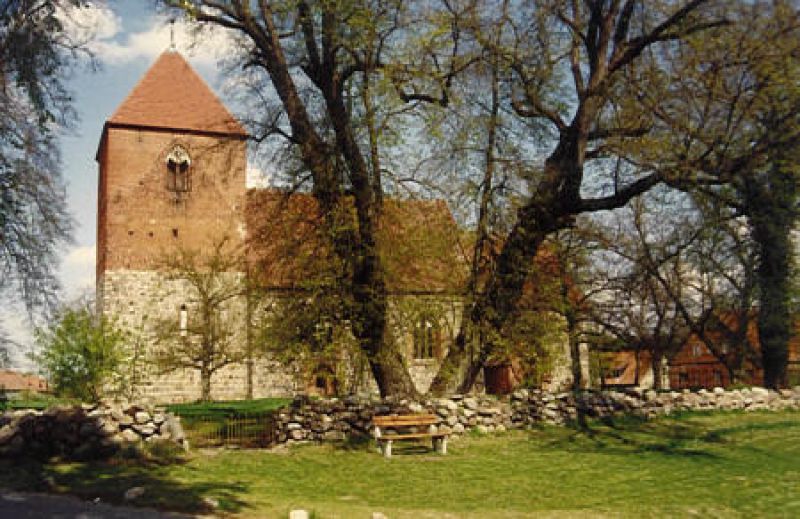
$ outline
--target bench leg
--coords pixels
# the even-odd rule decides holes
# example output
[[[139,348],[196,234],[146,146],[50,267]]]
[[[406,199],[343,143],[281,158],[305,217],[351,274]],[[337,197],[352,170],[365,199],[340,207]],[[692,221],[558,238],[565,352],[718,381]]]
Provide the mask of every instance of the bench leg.
[[[443,455],[447,453],[447,437],[441,437],[439,438],[433,438],[433,447],[434,451]]]
[[[383,453],[384,457],[389,458],[391,457],[392,451],[392,442],[391,440],[387,440],[385,441],[384,442]]]

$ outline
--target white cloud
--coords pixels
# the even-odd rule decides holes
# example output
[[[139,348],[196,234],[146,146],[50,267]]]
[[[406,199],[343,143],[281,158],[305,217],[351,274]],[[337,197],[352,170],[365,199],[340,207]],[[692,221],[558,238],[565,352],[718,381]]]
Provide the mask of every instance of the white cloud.
[[[64,291],[64,301],[70,301],[88,294],[93,296],[95,287],[95,272],[96,250],[95,245],[75,247],[68,251],[62,262],[60,270],[60,277]]]
[[[120,18],[106,4],[89,4],[83,7],[72,7],[65,10],[60,16],[68,34],[77,41],[86,42],[87,46],[102,63],[111,66],[117,66],[141,59],[151,61],[170,47],[171,35],[170,18],[162,14],[151,16],[145,30],[138,32],[125,32]],[[223,28],[210,26],[199,28],[183,19],[177,19],[174,24],[174,38],[177,50],[188,57],[195,66],[213,67],[219,59],[235,52],[236,46],[230,32]]]

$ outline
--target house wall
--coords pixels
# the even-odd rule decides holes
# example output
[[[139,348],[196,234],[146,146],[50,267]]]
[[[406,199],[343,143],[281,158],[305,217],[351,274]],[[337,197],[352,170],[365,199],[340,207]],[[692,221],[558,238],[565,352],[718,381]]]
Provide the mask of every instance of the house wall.
[[[720,361],[701,340],[693,335],[669,362],[669,380],[671,389],[728,387],[731,383],[730,376],[725,364]],[[747,384],[759,385],[763,384],[763,371],[753,367],[750,363],[745,362],[745,378],[739,382]]]

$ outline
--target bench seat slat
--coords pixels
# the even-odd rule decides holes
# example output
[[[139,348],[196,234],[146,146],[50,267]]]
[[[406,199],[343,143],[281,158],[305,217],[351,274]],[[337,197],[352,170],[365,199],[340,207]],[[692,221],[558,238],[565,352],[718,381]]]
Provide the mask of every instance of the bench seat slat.
[[[411,433],[409,434],[395,434],[382,436],[376,439],[379,441],[402,440],[403,439],[426,438],[441,438],[449,435],[442,433]]]

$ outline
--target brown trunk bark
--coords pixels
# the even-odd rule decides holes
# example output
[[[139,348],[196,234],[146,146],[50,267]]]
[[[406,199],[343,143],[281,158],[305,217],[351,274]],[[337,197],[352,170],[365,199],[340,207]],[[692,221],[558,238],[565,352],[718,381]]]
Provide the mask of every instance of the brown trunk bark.
[[[652,351],[652,367],[654,380],[653,384],[655,390],[663,390],[663,354],[659,351]]]
[[[207,365],[203,365],[200,370],[201,386],[201,401],[207,402],[211,400],[211,382],[212,372]]]

